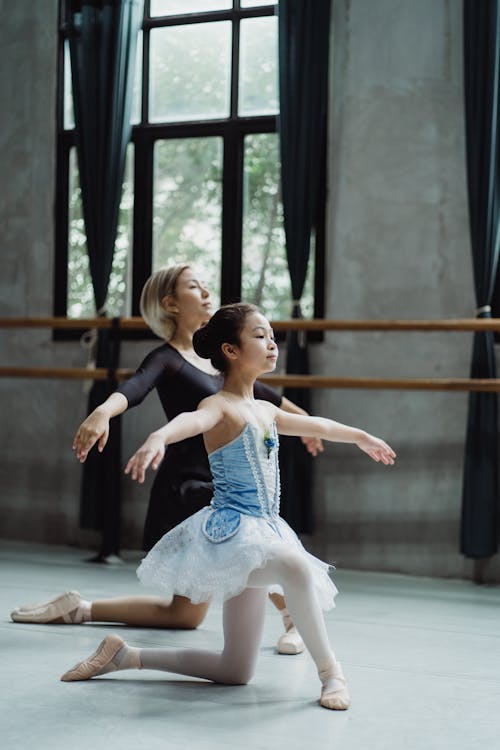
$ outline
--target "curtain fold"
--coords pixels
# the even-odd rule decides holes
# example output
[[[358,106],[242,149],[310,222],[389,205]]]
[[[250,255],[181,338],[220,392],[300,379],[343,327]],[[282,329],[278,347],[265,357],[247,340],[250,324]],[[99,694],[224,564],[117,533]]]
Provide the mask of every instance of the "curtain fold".
[[[469,219],[475,290],[478,317],[491,317],[490,305],[497,273],[500,243],[499,225],[500,155],[499,131],[500,37],[500,9],[498,0],[483,2],[464,0],[464,81]],[[498,551],[498,422],[496,393],[470,393],[467,425],[464,466],[461,529],[461,551],[466,557],[477,559],[490,557]],[[479,332],[474,335],[471,369],[471,378],[496,378],[493,333]]]
[[[127,148],[131,133],[130,118],[138,34],[142,24],[143,0],[65,0],[71,63],[76,142],[89,263],[96,308],[99,315],[105,314],[105,305],[113,259]],[[84,467],[81,502],[81,522],[84,528],[102,529],[103,533],[102,557],[116,552],[119,541],[111,527],[114,518],[119,529],[121,428],[119,417],[111,421],[109,442],[104,453],[100,454],[93,450]],[[98,340],[96,365],[111,370],[118,365],[116,338],[100,331]],[[116,388],[112,373],[107,381],[94,383],[89,398],[89,412]]]
[[[303,293],[310,253],[311,236],[315,222],[326,153],[326,126],[328,102],[328,67],[330,28],[330,0],[279,0],[279,85],[280,105],[279,126],[281,161],[281,175],[287,260],[290,274],[293,301],[292,318],[301,318],[300,301]],[[280,459],[283,481],[283,510],[288,522],[298,531],[310,533],[313,527],[312,505],[310,501],[311,487],[311,458],[297,439],[282,438]],[[305,337],[293,332],[287,337],[287,352],[286,369],[288,373],[305,374],[309,372],[308,355]],[[309,411],[310,393],[302,389],[286,389],[284,395]]]

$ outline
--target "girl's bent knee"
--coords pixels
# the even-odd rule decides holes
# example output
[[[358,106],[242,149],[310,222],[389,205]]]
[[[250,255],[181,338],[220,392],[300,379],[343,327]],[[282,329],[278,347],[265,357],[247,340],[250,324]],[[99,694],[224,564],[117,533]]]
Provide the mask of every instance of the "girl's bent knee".
[[[290,581],[297,585],[305,586],[312,582],[312,576],[310,568],[306,561],[301,556],[293,554],[290,554],[283,557],[280,561],[280,566],[283,578],[285,584]]]
[[[239,686],[247,685],[252,679],[254,675],[254,670],[249,670],[244,668],[240,670],[232,670],[231,672],[224,681],[224,684]]]

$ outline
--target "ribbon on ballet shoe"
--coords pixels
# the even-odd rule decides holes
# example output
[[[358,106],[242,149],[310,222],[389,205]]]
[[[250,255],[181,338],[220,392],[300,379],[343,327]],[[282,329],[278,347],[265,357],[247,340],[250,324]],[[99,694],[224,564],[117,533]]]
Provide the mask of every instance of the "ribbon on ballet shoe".
[[[319,672],[320,679],[322,683],[322,689],[320,699],[321,706],[331,710],[346,710],[350,705],[350,696],[341,665],[336,663],[331,667]]]

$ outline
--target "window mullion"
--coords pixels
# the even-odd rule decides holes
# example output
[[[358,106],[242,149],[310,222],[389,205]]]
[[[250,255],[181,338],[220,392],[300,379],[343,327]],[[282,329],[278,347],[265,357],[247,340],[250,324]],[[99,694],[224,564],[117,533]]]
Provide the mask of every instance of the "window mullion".
[[[221,303],[225,304],[241,300],[242,237],[243,193],[243,134],[234,130],[228,130],[224,140],[223,187],[222,230],[221,287]]]
[[[139,304],[141,291],[146,279],[152,274],[152,237],[153,203],[154,151],[154,140],[137,130],[133,139],[135,148],[134,161],[134,208],[133,231],[133,263],[132,286],[132,315],[139,315]]]
[[[230,118],[233,119],[237,118],[238,114],[239,84],[239,66],[240,30],[240,22],[238,18],[234,18],[232,26],[232,54],[231,77],[231,99]]]
[[[149,29],[144,28],[142,33],[143,35],[142,62],[141,111],[141,125],[147,125],[149,118],[149,91],[150,63],[150,33]]]

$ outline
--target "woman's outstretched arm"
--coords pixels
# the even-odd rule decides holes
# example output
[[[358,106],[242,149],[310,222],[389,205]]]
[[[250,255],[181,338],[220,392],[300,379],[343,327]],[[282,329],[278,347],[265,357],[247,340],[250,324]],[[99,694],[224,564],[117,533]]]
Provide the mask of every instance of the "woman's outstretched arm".
[[[115,392],[108,397],[108,399],[97,407],[79,426],[75,435],[72,446],[76,453],[77,458],[83,463],[86,459],[89,452],[97,441],[99,452],[102,452],[107,442],[109,435],[109,423],[111,419],[127,410],[128,406],[128,400],[122,393]]]
[[[178,368],[177,356],[171,348],[161,346],[149,353],[142,362],[132,377],[125,382],[101,404],[81,423],[76,432],[73,442],[73,447],[79,460],[83,463],[96,443],[99,453],[103,451],[109,436],[110,419],[141,403],[144,399],[157,385],[160,380],[167,374],[176,373]]]

